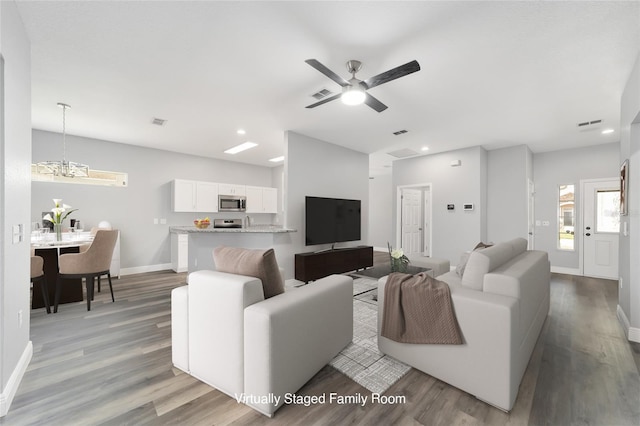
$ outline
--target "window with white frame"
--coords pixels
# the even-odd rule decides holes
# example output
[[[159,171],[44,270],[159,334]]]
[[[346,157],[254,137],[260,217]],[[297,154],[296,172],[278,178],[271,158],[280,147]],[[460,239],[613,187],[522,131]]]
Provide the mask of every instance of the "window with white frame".
[[[558,195],[558,231],[557,248],[561,250],[567,250],[571,251],[575,249],[575,192],[575,185],[571,184],[564,185],[560,185]]]

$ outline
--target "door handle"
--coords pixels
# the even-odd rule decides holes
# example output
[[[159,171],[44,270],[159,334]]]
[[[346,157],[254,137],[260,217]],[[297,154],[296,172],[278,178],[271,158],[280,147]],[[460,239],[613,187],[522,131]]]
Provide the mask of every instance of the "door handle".
[[[592,227],[588,226],[587,225],[586,230],[590,230],[591,228]]]
[[[587,236],[588,236],[592,235],[589,233],[584,234]]]

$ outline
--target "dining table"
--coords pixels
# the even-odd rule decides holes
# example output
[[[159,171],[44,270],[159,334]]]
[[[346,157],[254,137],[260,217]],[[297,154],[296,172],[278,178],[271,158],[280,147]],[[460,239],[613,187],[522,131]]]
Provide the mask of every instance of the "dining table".
[[[44,262],[43,269],[48,292],[49,300],[52,306],[55,299],[55,291],[59,270],[59,256],[68,253],[79,253],[81,247],[91,244],[93,240],[93,235],[89,232],[63,232],[61,240],[57,240],[55,233],[50,233],[34,232],[31,237],[31,243],[32,253],[43,258]],[[59,303],[70,303],[83,301],[82,279],[64,279],[62,283],[60,298]],[[32,309],[40,308],[45,306],[40,287],[40,282],[34,282],[32,301]]]

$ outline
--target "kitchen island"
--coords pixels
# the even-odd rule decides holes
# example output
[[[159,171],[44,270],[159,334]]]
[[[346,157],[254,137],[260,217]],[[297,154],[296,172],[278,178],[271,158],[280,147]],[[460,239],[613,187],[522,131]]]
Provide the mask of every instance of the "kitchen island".
[[[297,230],[271,225],[255,225],[241,228],[213,228],[199,229],[194,226],[173,226],[168,229],[171,235],[171,248],[172,268],[177,272],[193,272],[199,270],[215,270],[212,253],[214,247],[222,246],[263,249],[274,248],[278,259],[278,246],[291,244],[291,234]]]

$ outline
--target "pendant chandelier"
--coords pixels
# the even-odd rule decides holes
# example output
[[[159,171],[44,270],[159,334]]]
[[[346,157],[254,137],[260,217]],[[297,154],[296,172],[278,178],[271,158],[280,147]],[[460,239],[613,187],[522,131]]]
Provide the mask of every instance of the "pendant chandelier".
[[[84,164],[68,161],[66,158],[66,110],[72,108],[68,105],[63,103],[57,103],[58,107],[62,108],[63,112],[62,117],[63,154],[61,161],[45,161],[37,163],[37,173],[42,174],[50,174],[55,176],[74,177],[89,177],[89,166]]]

